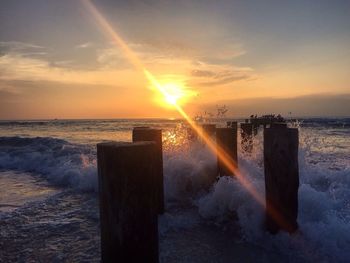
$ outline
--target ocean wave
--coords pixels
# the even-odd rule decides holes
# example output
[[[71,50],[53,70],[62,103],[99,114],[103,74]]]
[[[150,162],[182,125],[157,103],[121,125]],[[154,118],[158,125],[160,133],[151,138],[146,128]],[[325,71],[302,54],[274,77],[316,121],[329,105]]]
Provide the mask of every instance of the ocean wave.
[[[299,165],[300,169],[299,207],[298,223],[300,228],[298,234],[290,235],[282,232],[274,236],[266,232],[263,227],[264,215],[264,206],[258,203],[252,196],[235,178],[224,177],[216,179],[216,156],[199,143],[193,145],[186,151],[164,151],[164,174],[166,205],[169,210],[173,202],[190,204],[197,209],[201,218],[224,228],[235,222],[240,226],[242,235],[245,240],[263,248],[267,250],[273,250],[290,257],[292,262],[304,261],[343,262],[350,258],[350,201],[350,172],[348,163],[338,170],[332,168],[332,164],[328,162],[329,168],[322,162],[310,162],[310,151],[321,142],[304,133],[300,133]],[[57,185],[67,186],[86,191],[97,191],[96,150],[94,146],[75,144],[59,139],[38,137],[34,138],[8,137],[0,137],[0,169],[8,169],[28,171],[41,174],[50,182]],[[264,182],[262,146],[262,137],[260,133],[254,140],[254,152],[250,155],[246,155],[239,151],[239,169],[260,195],[264,196]],[[163,221],[169,221],[171,226],[180,227],[197,222],[186,216],[169,220],[170,215],[165,214]]]
[[[309,149],[307,143],[302,143],[299,150],[299,170],[300,176],[298,222],[300,231],[292,236],[282,232],[276,235],[272,235],[266,232],[263,227],[264,217],[264,207],[234,178],[222,177],[215,183],[208,194],[204,195],[197,200],[198,210],[201,216],[224,227],[236,217],[245,240],[267,249],[273,249],[284,255],[289,255],[293,262],[346,262],[350,257],[350,211],[350,171],[348,166],[341,170],[327,169],[323,163],[310,163],[307,158]],[[261,159],[263,155],[256,153],[249,158],[241,154],[239,158],[239,167],[244,177],[248,179],[258,195],[264,197],[265,190],[264,173]],[[260,145],[262,138],[257,138]],[[260,153],[263,149],[257,149]]]
[[[301,122],[301,126],[304,127],[313,127],[318,128],[316,127],[335,128],[350,128],[350,118],[305,118],[298,120]]]
[[[43,176],[51,183],[55,185],[72,187],[83,190],[90,191],[97,191],[96,153],[94,147],[86,145],[73,144],[61,139],[46,137],[25,138],[19,137],[0,137],[0,169],[13,170],[17,170],[35,173]]]

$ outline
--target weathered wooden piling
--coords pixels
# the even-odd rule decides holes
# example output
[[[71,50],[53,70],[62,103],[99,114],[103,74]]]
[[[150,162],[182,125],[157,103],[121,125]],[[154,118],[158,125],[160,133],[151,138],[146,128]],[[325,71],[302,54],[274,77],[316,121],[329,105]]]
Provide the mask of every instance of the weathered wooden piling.
[[[253,134],[255,137],[258,133],[258,130],[260,125],[259,124],[258,119],[251,118],[250,120],[252,124]]]
[[[158,203],[156,193],[157,187],[156,183],[158,170],[156,157],[157,153],[157,148],[155,142],[141,142],[133,143],[112,142],[97,144],[98,177],[99,185],[100,222],[101,228],[101,262],[159,262],[158,239]]]
[[[228,167],[225,163],[222,158],[225,158],[231,165],[235,170],[237,167],[237,129],[231,128],[217,128],[216,131],[217,154],[217,172],[219,176],[225,176],[234,175],[234,171]]]
[[[209,138],[213,138],[215,134],[216,130],[216,125],[214,124],[203,124],[201,125],[203,134],[209,137]]]
[[[269,232],[276,233],[280,228],[291,233],[295,231],[298,227],[297,221],[298,205],[299,169],[298,171],[298,130],[293,128],[287,128],[285,124],[274,124],[269,128],[264,129],[264,162],[265,178],[266,200],[266,227]]]
[[[247,152],[251,153],[253,149],[253,140],[252,136],[253,128],[252,123],[247,123],[241,123],[241,142],[243,150]]]
[[[135,127],[133,130],[132,134],[132,138],[133,142],[142,141],[154,141],[156,144],[157,150],[156,154],[157,164],[158,173],[156,174],[158,175],[157,180],[157,187],[158,185],[157,193],[159,201],[159,213],[162,214],[164,213],[164,187],[163,168],[162,145],[162,131],[161,129],[157,129],[146,127]]]
[[[227,127],[228,127],[232,128],[237,129],[238,125],[236,121],[228,121],[227,123]]]
[[[273,122],[275,123],[271,123],[270,125],[270,128],[287,128],[287,123]]]

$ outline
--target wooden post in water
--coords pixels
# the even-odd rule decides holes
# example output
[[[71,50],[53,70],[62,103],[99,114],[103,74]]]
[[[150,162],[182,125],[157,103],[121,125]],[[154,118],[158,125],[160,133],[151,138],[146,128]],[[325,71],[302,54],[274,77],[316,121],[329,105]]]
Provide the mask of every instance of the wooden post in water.
[[[251,153],[253,149],[253,145],[252,134],[253,130],[252,123],[247,123],[241,123],[241,142],[243,150],[247,152]]]
[[[227,123],[227,127],[236,129],[237,130],[238,125],[236,121],[228,121]]]
[[[275,123],[269,128],[264,129],[264,162],[265,178],[266,200],[266,227],[269,232],[275,233],[282,229],[291,233],[297,230],[298,198],[299,177],[298,162],[298,129],[292,128],[287,128],[286,124],[279,124]],[[272,214],[271,211],[276,211],[277,217]]]
[[[217,172],[219,176],[227,176],[234,175],[233,171],[230,170],[224,163],[221,158],[223,157],[229,160],[229,161],[234,168],[237,168],[237,129],[231,128],[217,128],[216,131],[216,141],[218,150],[217,155]],[[224,154],[224,156],[221,155],[220,152]],[[219,151],[220,148],[223,151]]]
[[[251,120],[253,132],[253,135],[256,136],[258,134],[259,124],[258,120],[253,118]]]
[[[214,138],[214,137],[216,130],[216,125],[214,124],[204,124],[200,125],[202,126],[202,131],[204,134],[210,138]]]
[[[158,202],[156,194],[157,184],[157,148],[154,142],[139,142],[135,143],[112,142],[97,144],[98,179],[99,183],[99,194],[101,237],[101,262],[146,262],[155,263],[159,262],[158,239]]]
[[[287,128],[287,123],[278,122],[274,122],[270,124],[270,128]]]
[[[157,176],[157,184],[158,188],[157,193],[159,201],[159,214],[163,214],[164,212],[164,187],[163,168],[162,145],[162,131],[161,129],[157,129],[146,127],[135,127],[133,130],[132,134],[132,138],[133,142],[142,141],[153,141],[156,143],[157,153],[156,151],[157,167],[158,171]]]

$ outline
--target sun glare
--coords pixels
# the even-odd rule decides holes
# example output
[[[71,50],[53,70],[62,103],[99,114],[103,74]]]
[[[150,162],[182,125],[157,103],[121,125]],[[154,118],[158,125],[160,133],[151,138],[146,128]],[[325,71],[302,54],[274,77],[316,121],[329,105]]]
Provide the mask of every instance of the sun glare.
[[[182,88],[176,84],[172,83],[167,84],[163,85],[163,87],[165,91],[166,92],[165,97],[166,102],[172,105],[173,105],[177,104],[178,100],[179,100],[185,96],[185,92],[184,92],[183,88]]]
[[[157,101],[162,105],[166,107],[178,105],[182,105],[186,102],[187,102],[189,98],[195,95],[195,92],[188,90],[182,83],[172,82],[167,82],[163,84],[160,84],[161,88],[161,93],[160,91],[157,97]]]

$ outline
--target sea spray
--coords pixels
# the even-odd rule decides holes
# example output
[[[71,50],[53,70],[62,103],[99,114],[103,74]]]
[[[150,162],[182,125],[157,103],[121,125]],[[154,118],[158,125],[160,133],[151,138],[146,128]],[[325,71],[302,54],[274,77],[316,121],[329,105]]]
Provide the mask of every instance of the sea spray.
[[[216,156],[199,142],[164,149],[165,191],[167,206],[170,210],[160,219],[161,234],[168,229],[178,229],[189,228],[201,221],[214,223],[224,229],[231,224],[237,224],[240,228],[242,242],[248,242],[271,252],[277,251],[291,261],[307,261],[346,262],[350,256],[350,158],[349,131],[347,126],[329,128],[321,124],[300,129],[299,167],[300,171],[299,206],[299,232],[293,236],[282,232],[274,236],[268,234],[262,227],[265,209],[233,178],[220,178],[216,181]],[[41,175],[54,185],[67,186],[75,190],[96,191],[97,187],[96,154],[95,145],[73,143],[69,141],[51,138],[0,137],[0,169],[28,171]],[[260,194],[264,196],[264,184],[262,142],[262,130],[254,139],[253,151],[251,154],[243,153],[239,146],[239,168],[254,186]],[[176,211],[172,210],[176,206]]]
[[[29,138],[15,137],[0,137],[0,169],[25,171],[41,175],[54,185],[67,186],[86,191],[97,191],[96,162],[96,153],[93,147],[86,145],[73,144],[64,140],[44,137]]]
[[[216,179],[216,157],[210,150],[199,142],[194,142],[187,151],[178,151],[166,152],[164,158],[164,166],[165,196],[168,201],[187,201],[208,191]]]
[[[350,256],[350,206],[350,182],[349,163],[343,170],[333,169],[332,165],[326,166],[330,161],[328,155],[326,160],[321,159],[325,152],[315,151],[319,146],[314,144],[320,143],[320,139],[315,139],[306,131],[301,139],[299,155],[300,175],[299,202],[299,212],[298,221],[300,229],[296,235],[289,235],[282,232],[273,237],[263,229],[264,207],[253,198],[235,178],[222,178],[214,185],[209,193],[201,197],[198,202],[198,210],[201,216],[207,220],[211,220],[219,225],[232,224],[232,214],[236,213],[238,218],[237,222],[241,228],[242,238],[247,241],[267,249],[272,249],[289,257],[295,262],[308,260],[313,261],[323,259],[328,261],[345,262]],[[264,182],[262,162],[262,147],[254,147],[253,153],[248,155],[240,153],[239,166],[242,173],[250,182],[258,192],[264,196]],[[257,146],[262,144],[257,136],[256,141]]]

